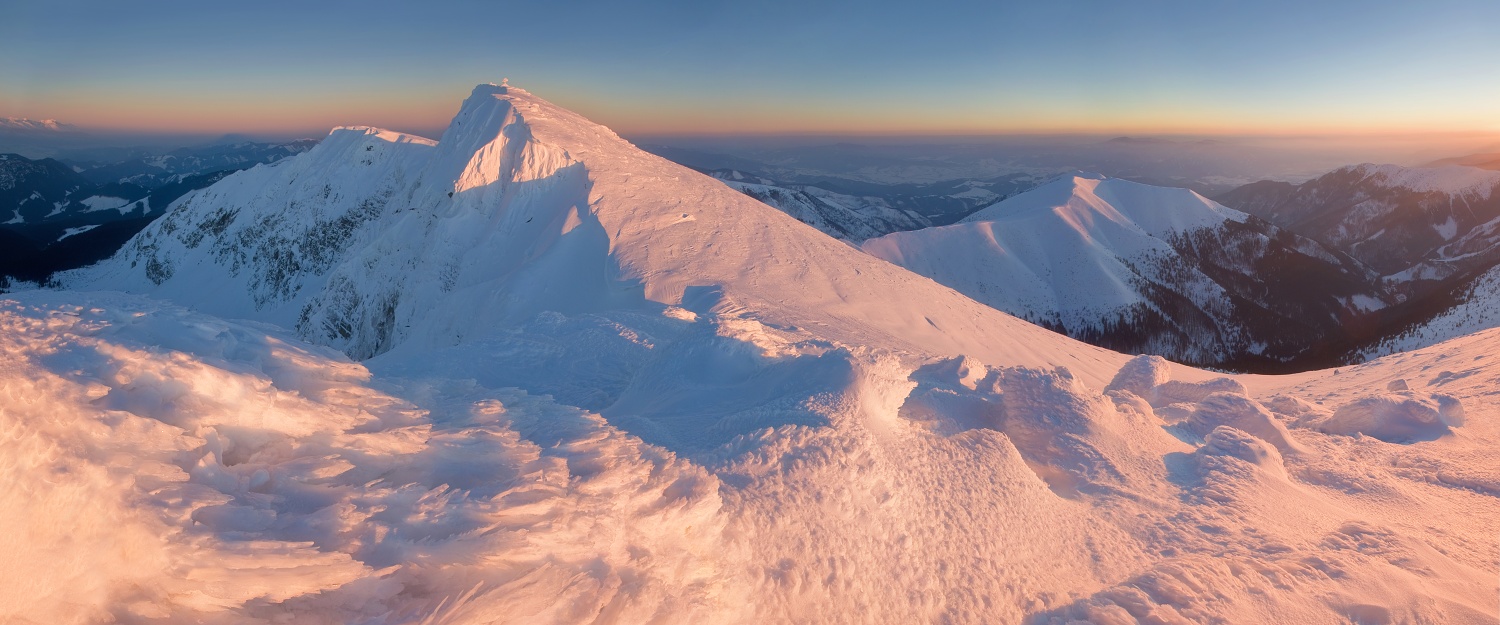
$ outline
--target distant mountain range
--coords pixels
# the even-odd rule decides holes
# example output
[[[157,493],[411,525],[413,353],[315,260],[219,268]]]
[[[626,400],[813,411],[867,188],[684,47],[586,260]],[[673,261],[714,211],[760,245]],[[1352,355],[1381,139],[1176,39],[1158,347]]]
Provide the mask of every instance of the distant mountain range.
[[[1151,186],[1088,173],[1063,177],[979,211],[954,225],[893,234],[864,242],[863,250],[939,281],[979,301],[1092,343],[1126,352],[1164,354],[1184,362],[1255,368],[1322,354],[1343,335],[1342,321],[1391,303],[1372,271],[1361,263],[1313,241],[1207,199],[1189,190]]]
[[[987,179],[961,179],[938,182],[885,185],[827,178],[799,183],[780,181],[736,170],[711,170],[706,172],[745,194],[767,203],[836,238],[856,242],[890,233],[952,223],[975,211],[998,200],[1035,186],[1042,180],[1032,175],[1016,174]]]
[[[1453,165],[1473,167],[1492,170],[1500,170],[1500,152],[1489,152],[1436,160],[1423,167],[1441,167]]]
[[[1072,174],[1052,179],[1036,174],[885,184],[806,172],[785,178],[735,167],[700,168],[704,173],[829,235],[956,289],[978,301],[1094,344],[1128,352],[1162,354],[1183,362],[1248,370],[1275,371],[1341,363],[1398,344],[1408,346],[1482,322],[1435,321],[1438,317],[1490,290],[1481,279],[1500,259],[1500,172],[1475,168],[1492,155],[1480,154],[1441,160],[1426,168],[1366,165],[1344,167],[1300,184],[1266,181],[1243,185],[1209,199],[1191,191],[1090,174]],[[0,208],[11,207],[0,232],[8,247],[0,256],[0,275],[32,281],[103,259],[187,193],[212,185],[231,173],[309,150],[317,141],[281,143],[230,142],[153,154],[70,162],[0,156]],[[694,163],[758,167],[765,164],[657,147]],[[1105,144],[1155,150],[1180,142],[1119,136]],[[52,128],[43,122],[26,122],[25,128]],[[1469,311],[1458,318],[1490,318]]]
[[[1489,251],[1490,243],[1500,242],[1489,230],[1489,224],[1500,215],[1500,172],[1461,166],[1418,168],[1368,164],[1343,168],[1298,185],[1281,182],[1260,182],[1217,196],[1223,203],[1343,250],[1380,272],[1391,281],[1400,283],[1439,280],[1500,260],[1500,249]],[[1476,243],[1476,234],[1485,240]]]
[[[165,212],[172,203],[187,192],[212,185],[235,171],[278,160],[310,149],[317,141],[304,140],[287,143],[241,143],[180,149],[156,156],[138,156],[122,161],[65,163],[53,158],[30,159],[17,154],[0,154],[0,239],[6,243],[0,255],[0,280],[44,281],[54,272],[78,267],[109,256],[132,235]]]
[[[1418,168],[1367,164],[1342,168],[1301,184],[1258,182],[1219,196],[1218,200],[1349,254],[1379,272],[1381,282],[1401,303],[1370,315],[1359,324],[1378,329],[1359,345],[1350,347],[1351,355],[1385,353],[1398,335],[1402,346],[1420,346],[1450,335],[1447,331],[1422,329],[1430,323],[1451,327],[1454,318],[1446,313],[1475,295],[1489,292],[1483,276],[1500,262],[1500,171],[1450,164]],[[1475,159],[1463,157],[1438,163]]]
[[[77,129],[73,125],[51,119],[37,120],[22,118],[0,117],[0,131],[47,132],[71,131]]]

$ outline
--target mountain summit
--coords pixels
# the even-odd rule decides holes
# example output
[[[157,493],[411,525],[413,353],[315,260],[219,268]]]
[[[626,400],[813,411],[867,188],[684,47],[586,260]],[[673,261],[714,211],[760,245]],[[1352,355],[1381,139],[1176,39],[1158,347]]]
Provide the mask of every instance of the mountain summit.
[[[862,249],[954,288],[982,302],[1086,340],[1126,352],[1162,354],[1183,361],[1221,366],[1266,367],[1307,354],[1331,337],[1339,337],[1341,319],[1387,304],[1368,269],[1317,244],[1184,189],[1160,187],[1081,172],[1066,176],[983,209],[950,226],[896,233],[864,242]]]
[[[122,288],[162,297],[223,316],[263,320],[294,328],[299,335],[364,359],[403,345],[435,347],[506,331],[546,310],[568,314],[684,308],[696,311],[750,311],[764,324],[787,327],[818,326],[825,337],[850,344],[890,344],[917,352],[950,356],[965,352],[998,363],[1071,366],[1079,374],[1106,381],[1120,361],[1109,352],[1080,345],[1063,352],[1014,347],[1013,336],[1037,336],[1036,346],[1057,340],[1049,333],[856,250],[711,178],[635,148],[611,131],[513,86],[478,85],[438,141],[370,128],[338,128],[308,153],[232,175],[208,189],[187,196],[111,260],[63,279],[77,288]],[[911,295],[906,304],[891,301],[895,291]]]

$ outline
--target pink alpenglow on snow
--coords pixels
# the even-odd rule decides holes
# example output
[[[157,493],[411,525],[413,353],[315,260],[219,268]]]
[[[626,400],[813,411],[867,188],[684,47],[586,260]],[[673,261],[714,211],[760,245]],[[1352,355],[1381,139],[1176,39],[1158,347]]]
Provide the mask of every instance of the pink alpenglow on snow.
[[[1493,520],[1500,517],[1500,431],[1491,397],[1500,331],[1483,332],[1353,367],[1281,377],[1225,375],[1092,347],[1033,325],[831,237],[712,179],[639,150],[609,130],[513,86],[479,85],[438,142],[371,128],[340,128],[310,152],[237,173],[179,200],[110,260],[60,277],[61,289],[0,295],[0,511],[0,621],[28,623],[1138,623],[1494,623],[1499,606]],[[1125,243],[1180,224],[1135,217],[1116,223]],[[1234,220],[1237,214],[1197,197],[1203,216]],[[1082,178],[1097,198],[1113,184]]]

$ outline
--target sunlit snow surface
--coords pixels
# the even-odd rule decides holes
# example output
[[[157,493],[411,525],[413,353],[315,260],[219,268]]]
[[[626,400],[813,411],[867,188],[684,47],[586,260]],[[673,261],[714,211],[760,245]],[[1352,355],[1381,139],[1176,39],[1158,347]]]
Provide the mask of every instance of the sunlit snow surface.
[[[0,461],[7,476],[0,492],[0,622],[140,622],[568,623],[581,622],[984,622],[1083,618],[1101,622],[1493,622],[1496,606],[1494,519],[1500,517],[1500,473],[1494,461],[1492,332],[1339,372],[1199,383],[1174,382],[1158,360],[1136,358],[1105,391],[1056,370],[994,369],[964,358],[910,369],[889,358],[858,356],[813,366],[807,375],[831,368],[846,384],[802,402],[823,422],[762,430],[686,458],[628,435],[600,416],[511,389],[488,389],[469,381],[373,377],[365,367],[269,328],[232,323],[128,296],[32,292],[0,302]],[[1325,434],[1339,407],[1372,399],[1463,402],[1464,419],[1406,438],[1373,424],[1363,435]],[[769,345],[741,365],[768,370],[780,358]]]
[[[375,129],[340,129],[308,153],[242,172],[182,199],[110,261],[60,278],[72,291],[0,296],[0,532],[0,623],[991,623],[1032,622],[1493,623],[1497,607],[1495,531],[1500,483],[1491,395],[1500,369],[1487,364],[1500,335],[1482,334],[1356,368],[1281,378],[1221,377],[1147,357],[1132,359],[1040,329],[840,242],[710,178],[640,151],[605,129],[520,90],[480,85],[438,143]]]

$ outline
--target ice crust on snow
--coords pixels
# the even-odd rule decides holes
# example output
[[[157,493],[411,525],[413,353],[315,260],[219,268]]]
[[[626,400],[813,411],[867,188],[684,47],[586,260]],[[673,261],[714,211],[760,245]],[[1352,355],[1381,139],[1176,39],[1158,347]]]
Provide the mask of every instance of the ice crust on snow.
[[[1488,403],[1496,331],[1342,370],[1285,377],[1227,376],[1100,350],[1032,326],[838,242],[713,180],[639,151],[604,129],[513,87],[479,86],[438,143],[373,129],[340,129],[311,152],[233,175],[180,201],[114,259],[65,278],[68,285],[144,294],[32,291],[0,302],[0,467],[13,477],[1,485],[0,537],[1,576],[0,622],[366,623],[1163,622],[1494,622],[1498,595],[1489,525],[1500,512],[1494,411]],[[1379,404],[1401,378],[1448,429],[1394,443],[1339,431],[1334,406]]]

